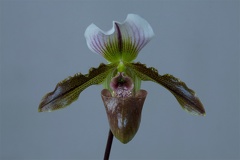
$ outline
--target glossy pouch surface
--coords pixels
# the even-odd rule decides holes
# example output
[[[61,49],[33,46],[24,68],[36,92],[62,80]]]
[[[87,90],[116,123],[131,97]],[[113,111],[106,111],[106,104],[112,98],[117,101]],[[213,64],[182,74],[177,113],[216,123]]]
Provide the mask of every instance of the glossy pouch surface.
[[[112,97],[112,96],[109,90],[105,89],[103,89],[101,93],[102,99],[104,103],[111,131],[116,138],[123,143],[127,143],[132,140],[138,130],[140,123],[141,119],[141,115],[142,109],[145,99],[147,95],[147,91],[143,90],[138,91],[135,95],[136,96],[120,98],[118,97]]]

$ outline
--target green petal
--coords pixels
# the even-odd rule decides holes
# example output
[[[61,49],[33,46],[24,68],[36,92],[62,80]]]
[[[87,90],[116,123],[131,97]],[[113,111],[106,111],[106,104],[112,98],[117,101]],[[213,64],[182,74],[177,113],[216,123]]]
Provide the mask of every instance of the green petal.
[[[83,75],[80,73],[75,74],[73,77],[69,77],[62,81],[57,84],[55,90],[49,93],[48,93],[43,97],[38,110],[39,112],[52,111],[63,108],[67,107],[69,105],[77,99],[82,91],[91,85],[96,85],[102,83],[109,73],[111,73],[114,68],[116,68],[117,67],[113,64],[109,65],[106,65],[102,63],[98,68],[92,68],[89,70],[89,74]]]
[[[167,74],[163,75],[164,76],[159,75],[157,70],[156,69],[152,67],[148,68],[143,64],[139,63],[128,63],[127,66],[132,69],[132,70],[141,80],[146,81],[152,81],[157,83],[163,86],[171,92],[176,98],[178,102],[179,102],[183,109],[193,114],[198,115],[205,115],[205,111],[203,106],[201,102],[197,96],[196,96],[195,92],[187,87],[185,83],[171,75]]]

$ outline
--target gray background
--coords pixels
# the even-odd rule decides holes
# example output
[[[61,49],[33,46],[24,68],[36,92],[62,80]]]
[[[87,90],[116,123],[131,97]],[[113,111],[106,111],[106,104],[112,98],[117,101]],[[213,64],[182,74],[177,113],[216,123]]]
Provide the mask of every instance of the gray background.
[[[100,62],[106,62],[103,58],[91,52],[87,47],[83,33],[89,24],[94,23],[104,30],[109,30],[112,26],[112,20],[124,21],[128,13],[136,13],[146,19],[151,25],[155,33],[155,37],[140,53],[137,60],[157,68],[161,74],[170,73],[186,82],[188,86],[196,91],[205,107],[207,113],[206,117],[193,116],[182,110],[172,94],[159,85],[149,82],[143,82],[142,88],[148,90],[148,95],[143,109],[141,125],[137,134],[132,141],[125,145],[114,139],[111,154],[111,159],[239,159],[239,126],[239,46],[240,42],[239,9],[239,1],[235,0],[215,1],[112,1],[30,1],[9,1],[5,0],[0,2],[1,10],[1,110],[1,159],[5,160],[40,159],[38,160],[102,159],[105,147],[108,131],[107,117],[100,96],[101,86],[93,86],[82,92],[79,99],[68,108],[50,113],[38,113],[37,109],[42,96],[48,92],[53,90],[59,81],[78,72],[87,73],[90,67],[97,67]]]

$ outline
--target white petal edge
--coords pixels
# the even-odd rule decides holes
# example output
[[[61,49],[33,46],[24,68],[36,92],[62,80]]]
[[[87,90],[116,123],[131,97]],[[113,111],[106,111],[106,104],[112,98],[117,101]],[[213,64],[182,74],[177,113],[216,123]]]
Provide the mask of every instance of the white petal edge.
[[[99,28],[94,24],[89,25],[86,30],[84,36],[85,34],[86,41],[89,49],[94,52],[96,53],[104,56],[105,48],[106,50],[105,45],[106,44],[110,41],[115,40],[117,40],[117,31],[116,24],[117,24],[121,32],[123,38],[130,38],[132,42],[138,48],[138,52],[153,38],[154,34],[153,30],[149,23],[146,20],[139,16],[135,14],[128,14],[126,20],[122,23],[115,21],[113,21],[113,26],[110,30],[105,32]]]
[[[121,31],[123,36],[130,36],[130,37],[132,41],[138,49],[138,53],[154,36],[154,33],[152,28],[148,22],[144,19],[138,15],[134,14],[128,14],[127,18],[126,19],[123,23],[120,23],[116,22],[120,25],[119,27]],[[139,33],[136,33],[137,32]]]

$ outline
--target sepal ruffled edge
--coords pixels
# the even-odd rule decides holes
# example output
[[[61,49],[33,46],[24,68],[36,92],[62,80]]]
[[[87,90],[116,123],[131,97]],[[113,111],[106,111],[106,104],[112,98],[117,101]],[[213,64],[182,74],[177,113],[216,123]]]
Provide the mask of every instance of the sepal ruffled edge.
[[[71,77],[71,76],[58,83],[55,88],[54,91],[47,93],[42,99],[38,109],[39,112],[48,112],[64,108],[66,107],[78,99],[79,95],[83,90],[92,85],[94,85],[101,84],[112,70],[117,67],[113,64],[108,65],[101,63],[98,68],[93,68],[89,69],[89,73],[84,75],[80,73],[78,73]]]
[[[146,65],[142,64],[138,62],[138,63],[125,64],[142,80],[145,81],[152,81],[157,83],[161,85],[170,91],[175,97],[184,110],[185,110],[191,113],[191,114],[204,116],[206,115],[204,107],[201,102],[199,98],[198,98],[193,90],[187,87],[187,85],[179,79],[169,74],[161,75],[158,73],[157,69],[156,69],[152,67],[147,68]]]

